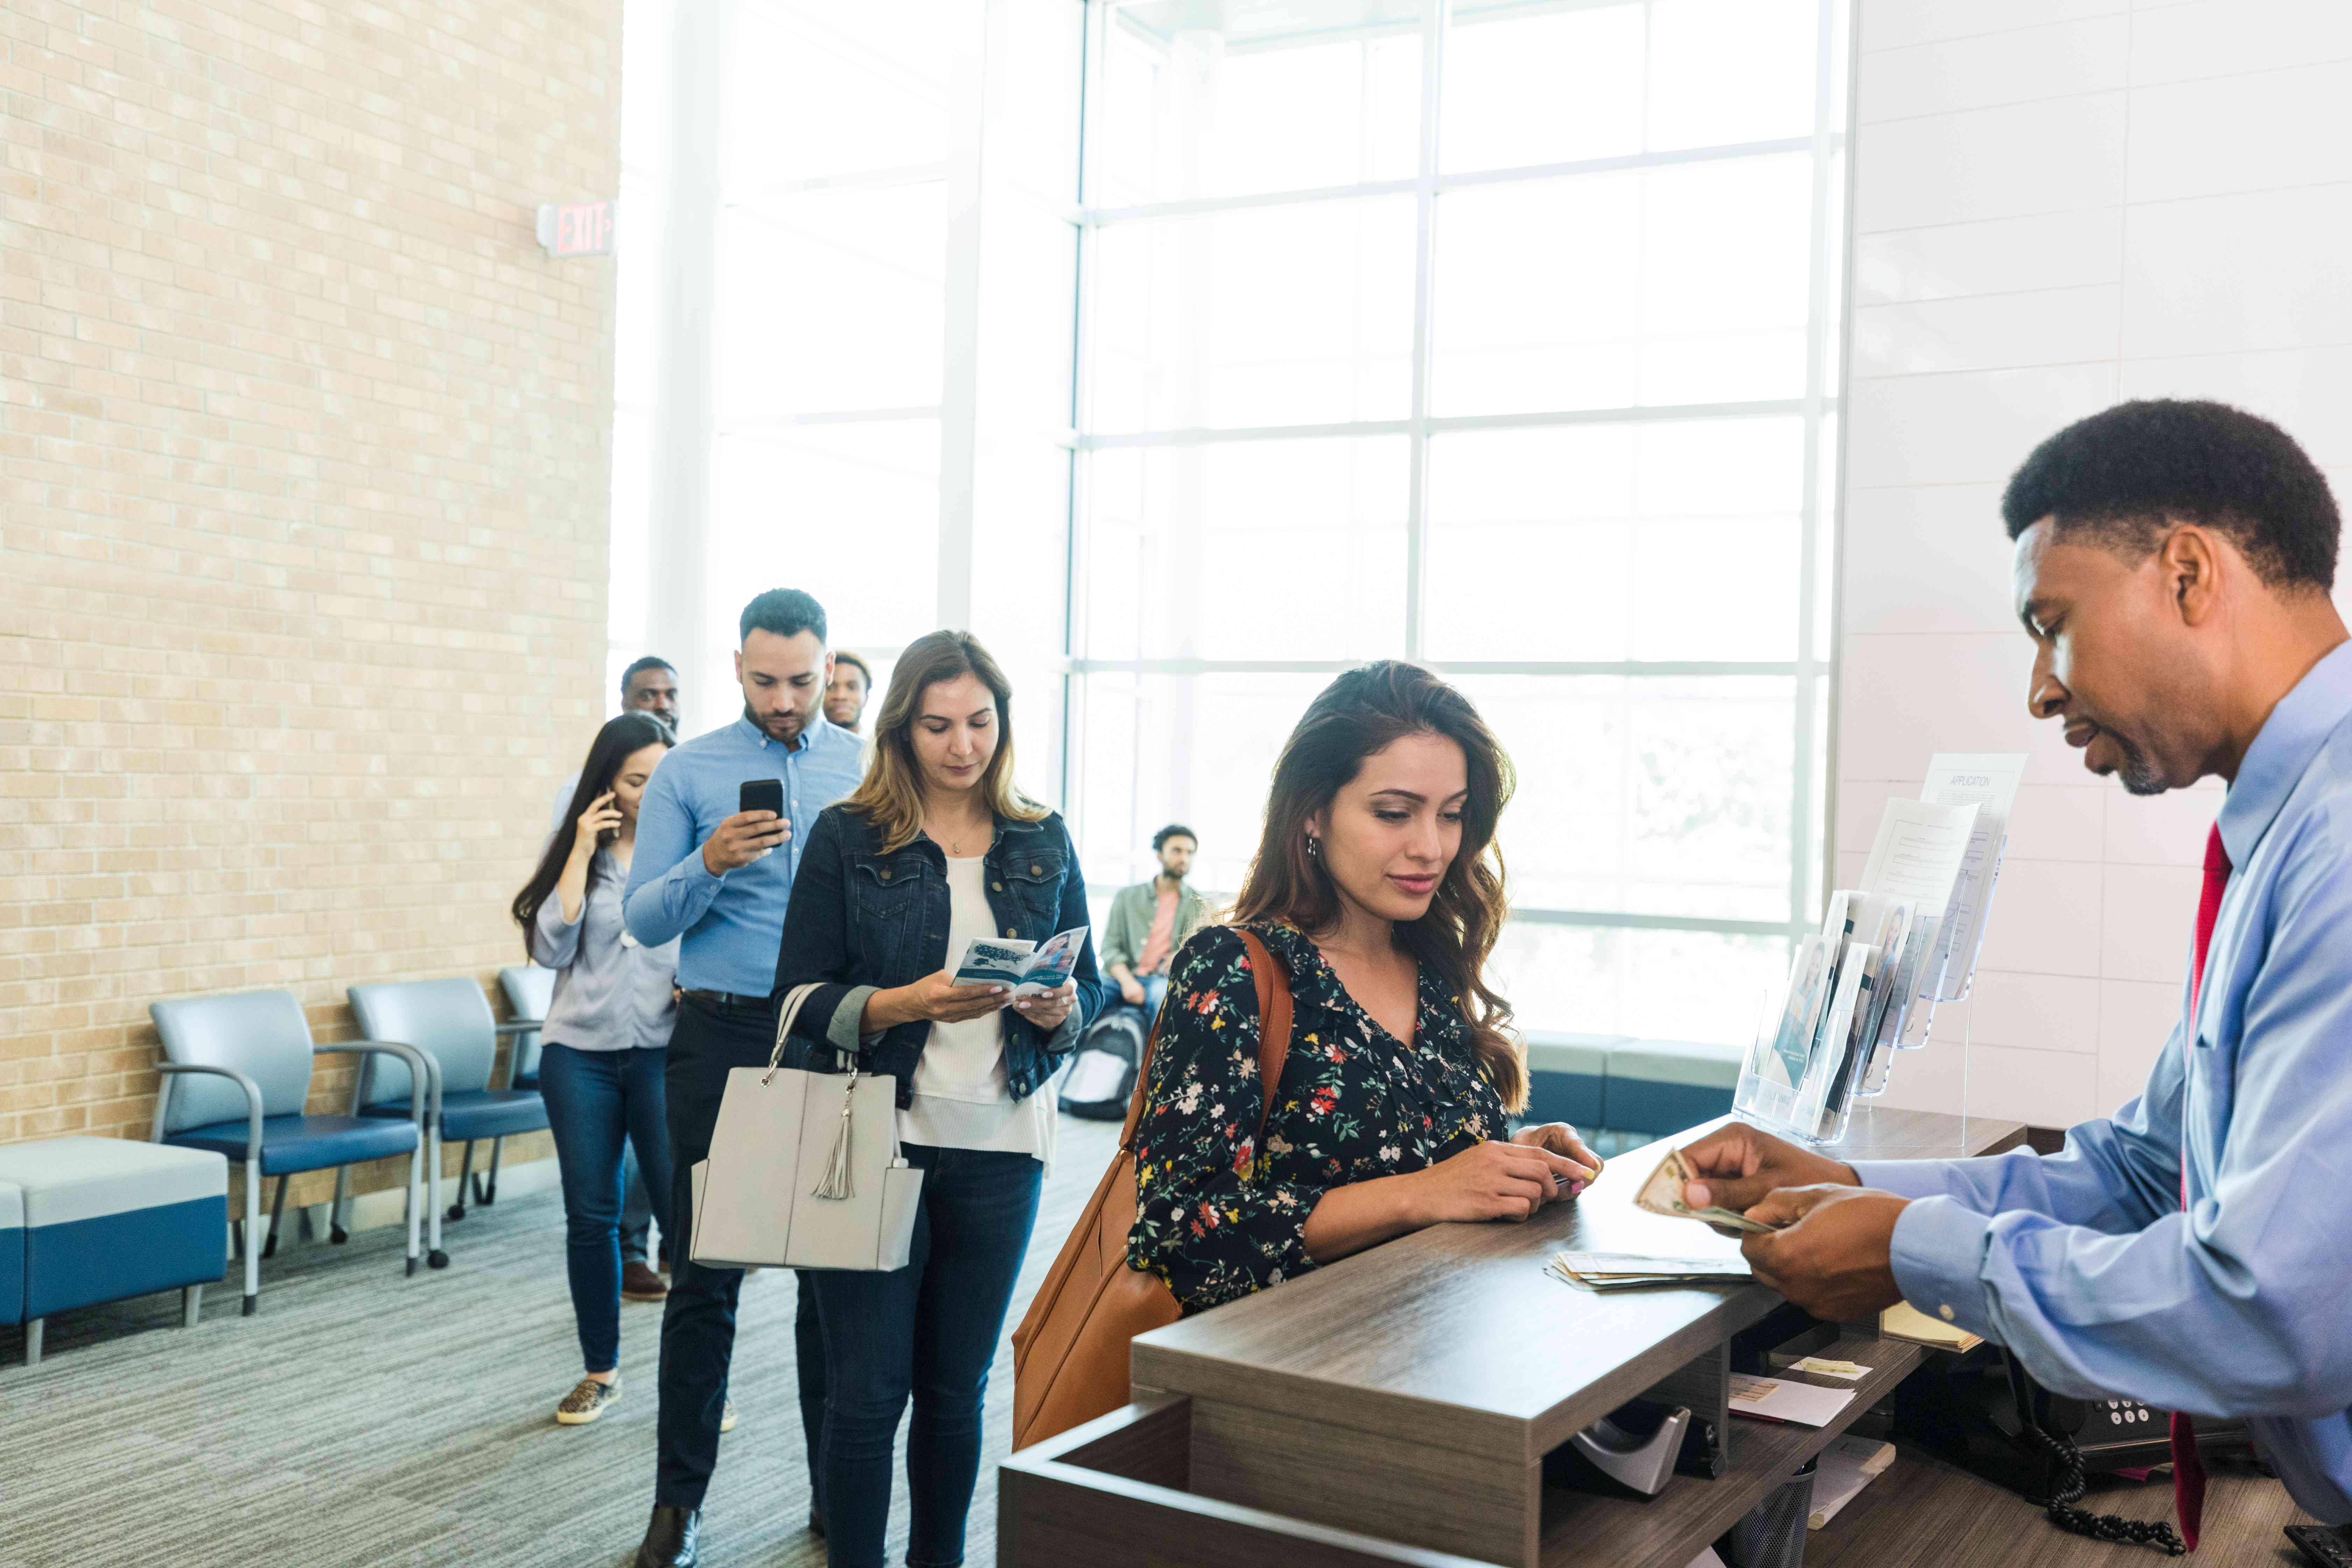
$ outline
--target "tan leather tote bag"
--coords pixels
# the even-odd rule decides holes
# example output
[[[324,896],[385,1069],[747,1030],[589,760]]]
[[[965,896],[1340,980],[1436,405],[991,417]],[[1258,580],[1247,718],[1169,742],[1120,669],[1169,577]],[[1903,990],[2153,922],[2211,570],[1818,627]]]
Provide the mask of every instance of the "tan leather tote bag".
[[[1178,1321],[1181,1310],[1166,1284],[1156,1276],[1133,1269],[1127,1262],[1128,1240],[1137,1215],[1135,1142],[1143,1111],[1159,1028],[1155,1020],[1115,1156],[1013,1336],[1016,1369],[1013,1448],[1019,1449],[1118,1408],[1129,1401],[1129,1342],[1137,1335]],[[1257,936],[1236,929],[1249,956],[1262,1022],[1259,1058],[1262,1095],[1258,1136],[1260,1142],[1288,1050],[1293,1018],[1288,975]]]

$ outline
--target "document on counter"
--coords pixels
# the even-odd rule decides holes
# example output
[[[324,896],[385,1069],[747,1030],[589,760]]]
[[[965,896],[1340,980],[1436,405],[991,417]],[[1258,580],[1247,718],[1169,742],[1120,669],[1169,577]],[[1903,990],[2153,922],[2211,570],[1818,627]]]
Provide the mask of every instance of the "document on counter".
[[[1735,1373],[1729,1375],[1729,1401],[1732,1413],[1778,1422],[1818,1427],[1835,1418],[1855,1396],[1854,1391],[1828,1389],[1782,1379]]]

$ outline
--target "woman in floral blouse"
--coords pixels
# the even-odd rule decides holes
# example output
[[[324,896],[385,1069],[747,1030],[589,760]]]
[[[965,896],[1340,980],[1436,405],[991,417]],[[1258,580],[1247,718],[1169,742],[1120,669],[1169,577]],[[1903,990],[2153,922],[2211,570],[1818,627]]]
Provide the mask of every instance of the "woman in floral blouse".
[[[1433,1223],[1520,1218],[1583,1189],[1602,1163],[1564,1123],[1507,1131],[1506,1114],[1525,1102],[1527,1076],[1506,1001],[1486,985],[1483,970],[1507,907],[1493,832],[1512,784],[1508,761],[1467,700],[1424,669],[1391,660],[1341,675],[1308,708],[1276,765],[1263,836],[1234,919],[1261,939],[1286,973],[1294,1011],[1288,1054],[1259,1145],[1258,1007],[1246,950],[1234,930],[1209,926],[1189,941],[1172,965],[1138,1141],[1138,1217],[1128,1245],[1130,1264],[1164,1279],[1188,1315]]]

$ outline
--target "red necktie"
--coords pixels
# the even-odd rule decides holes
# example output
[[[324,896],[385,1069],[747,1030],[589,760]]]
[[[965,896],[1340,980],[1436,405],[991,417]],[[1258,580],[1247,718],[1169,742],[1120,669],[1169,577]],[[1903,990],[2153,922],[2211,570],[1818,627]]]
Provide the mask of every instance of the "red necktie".
[[[2193,1552],[2198,1542],[2206,1479],[2195,1441],[2191,1418],[2176,1411],[2170,1415],[2169,1434],[2175,1480],[2176,1508],[2184,1544]],[[2231,868],[2216,823],[2209,835],[2197,920],[2192,973],[2191,1013],[2192,1034],[2183,1048],[2193,1048],[2193,1026],[2211,938]],[[2184,1114],[2181,1180],[2182,1208],[2189,1209],[2185,1118]]]

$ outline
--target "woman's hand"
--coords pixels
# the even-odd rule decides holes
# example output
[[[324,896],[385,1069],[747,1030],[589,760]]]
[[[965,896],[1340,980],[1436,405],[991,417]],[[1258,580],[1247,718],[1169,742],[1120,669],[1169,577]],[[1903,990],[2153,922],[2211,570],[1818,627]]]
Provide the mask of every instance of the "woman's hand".
[[[623,814],[617,805],[614,793],[608,791],[595,797],[576,820],[572,855],[586,858],[593,858],[603,834],[617,831],[623,824]]]
[[[958,985],[951,971],[944,969],[910,984],[876,993],[868,1001],[861,1023],[863,1031],[870,1033],[908,1022],[964,1022],[982,1017],[1005,1006],[1008,988],[995,984]]]
[[[1591,1169],[1537,1143],[1487,1141],[1475,1145],[1407,1178],[1415,1184],[1421,1225],[1454,1221],[1521,1220],[1529,1217],[1545,1203],[1570,1194],[1571,1186],[1591,1180]]]
[[[1071,981],[1055,989],[1042,994],[1015,997],[1013,1006],[1018,1014],[1049,1034],[1057,1029],[1068,1017],[1075,1005],[1076,991],[1075,982]]]
[[[1572,1126],[1562,1121],[1525,1126],[1510,1139],[1513,1143],[1542,1148],[1567,1158],[1586,1168],[1589,1174],[1571,1182],[1570,1190],[1560,1195],[1574,1197],[1602,1170],[1603,1163],[1580,1139]]]

